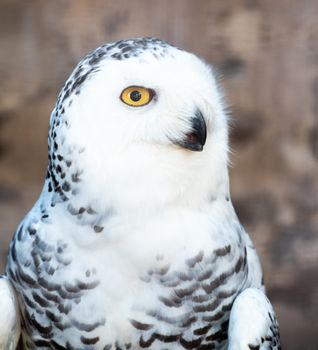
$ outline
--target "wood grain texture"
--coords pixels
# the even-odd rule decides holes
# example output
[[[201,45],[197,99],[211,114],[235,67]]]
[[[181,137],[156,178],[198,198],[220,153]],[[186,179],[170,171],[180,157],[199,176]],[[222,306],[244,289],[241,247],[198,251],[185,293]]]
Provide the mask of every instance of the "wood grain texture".
[[[249,0],[195,0],[156,0],[107,0],[31,1],[1,0],[0,5],[0,176],[1,268],[4,264],[8,244],[17,225],[39,194],[46,169],[47,132],[49,116],[60,88],[74,66],[84,54],[103,43],[127,37],[144,36],[156,36],[198,54],[218,70],[232,117],[231,145],[233,149],[231,175],[232,198],[242,222],[250,232],[262,258],[268,291],[278,313],[284,349],[316,349],[315,339],[318,328],[318,280],[317,276],[318,254],[318,26],[317,18],[318,6],[317,0],[269,0],[265,1]]]

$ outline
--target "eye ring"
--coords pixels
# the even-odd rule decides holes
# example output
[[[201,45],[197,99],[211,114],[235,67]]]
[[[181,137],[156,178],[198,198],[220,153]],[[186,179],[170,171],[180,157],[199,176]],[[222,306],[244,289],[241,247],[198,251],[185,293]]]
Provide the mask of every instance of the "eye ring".
[[[127,105],[134,107],[141,107],[146,105],[150,103],[153,98],[155,94],[154,90],[145,87],[132,85],[126,88],[122,91],[120,97],[121,101]]]

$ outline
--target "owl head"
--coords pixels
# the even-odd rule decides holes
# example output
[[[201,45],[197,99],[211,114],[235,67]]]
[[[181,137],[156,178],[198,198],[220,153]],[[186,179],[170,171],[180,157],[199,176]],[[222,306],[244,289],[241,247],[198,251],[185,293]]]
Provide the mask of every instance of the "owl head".
[[[51,116],[49,139],[49,177],[53,193],[57,189],[66,197],[89,198],[100,205],[110,201],[115,207],[124,208],[175,205],[179,203],[186,205],[197,205],[217,196],[228,197],[228,183],[227,166],[228,156],[227,119],[223,108],[222,99],[212,69],[195,55],[175,47],[161,40],[152,38],[139,38],[118,41],[100,47],[85,57],[77,66],[63,87]]]

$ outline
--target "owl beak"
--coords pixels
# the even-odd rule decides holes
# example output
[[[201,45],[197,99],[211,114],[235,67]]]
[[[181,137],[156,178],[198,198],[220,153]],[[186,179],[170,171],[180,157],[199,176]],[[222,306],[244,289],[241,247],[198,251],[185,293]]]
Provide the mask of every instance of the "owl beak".
[[[191,129],[185,136],[182,140],[175,140],[174,143],[175,144],[189,150],[194,151],[202,151],[206,141],[207,134],[207,130],[206,123],[202,114],[198,109],[195,114],[191,119]]]

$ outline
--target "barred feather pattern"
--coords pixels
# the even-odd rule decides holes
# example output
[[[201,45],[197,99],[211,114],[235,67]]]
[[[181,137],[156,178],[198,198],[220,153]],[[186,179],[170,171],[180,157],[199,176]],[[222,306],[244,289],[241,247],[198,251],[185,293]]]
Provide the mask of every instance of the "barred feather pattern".
[[[123,322],[129,323],[127,340],[110,338],[107,342],[103,334],[107,332],[108,315],[97,312],[86,319],[78,316],[78,311],[84,303],[82,311],[91,308],[91,296],[100,296],[98,289],[104,290],[100,267],[89,264],[87,260],[79,264],[71,245],[62,239],[53,240],[49,237],[45,240],[43,231],[52,225],[52,221],[31,220],[27,217],[18,230],[11,244],[7,273],[18,291],[22,310],[24,340],[26,349],[124,349],[132,347],[134,349],[225,349],[227,345],[229,317],[233,302],[239,293],[247,287],[254,286],[261,288],[261,275],[257,276],[259,280],[251,282],[249,269],[253,270],[254,266],[248,266],[248,255],[254,256],[255,252],[245,239],[245,234],[238,222],[233,221],[224,226],[224,230],[231,230],[223,244],[217,248],[211,249],[204,247],[192,256],[181,260],[177,265],[165,260],[164,253],[159,250],[152,268],[139,271],[139,283],[142,289],[150,290],[152,303],[148,304],[148,297],[136,298],[136,303],[131,303],[127,318]],[[104,300],[98,299],[98,306],[109,302],[105,294]],[[229,236],[232,236],[231,243],[227,243]]]

